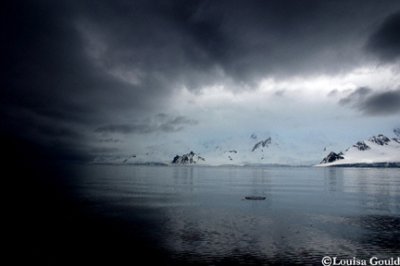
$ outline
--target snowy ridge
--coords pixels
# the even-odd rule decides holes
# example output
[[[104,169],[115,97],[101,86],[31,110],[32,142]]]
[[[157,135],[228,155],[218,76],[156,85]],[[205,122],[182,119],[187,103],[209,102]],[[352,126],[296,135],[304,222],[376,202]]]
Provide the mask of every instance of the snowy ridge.
[[[258,142],[253,146],[252,151],[253,152],[259,148],[263,148],[268,147],[269,143],[270,145],[272,141],[271,142],[271,137],[270,137],[266,139]]]
[[[389,138],[381,134],[380,134],[364,141],[360,141],[355,144],[342,153],[337,154],[333,152],[329,153],[317,166],[325,167],[326,166],[355,166],[388,167],[400,167],[400,142],[398,138]]]
[[[324,156],[319,147],[324,147],[325,158],[316,166],[357,166],[380,167],[400,167],[400,129],[395,129],[393,137],[388,137],[382,134],[377,135],[365,140],[357,141],[351,146],[343,152],[333,152],[332,145],[325,139],[320,139],[318,145],[297,139],[282,139],[279,135],[266,133],[260,138],[254,133],[249,136],[245,136],[232,139],[219,139],[204,143],[198,143],[192,142],[185,148],[186,152],[182,153],[174,151],[166,151],[162,149],[152,148],[147,151],[140,153],[100,155],[95,158],[91,163],[98,164],[131,165],[176,165],[239,166],[275,166],[279,165],[296,166],[311,166],[316,164],[318,159]]]
[[[174,164],[195,164],[199,162],[205,161],[205,159],[192,151],[189,152],[189,153],[181,155],[176,155],[172,161],[171,163]]]

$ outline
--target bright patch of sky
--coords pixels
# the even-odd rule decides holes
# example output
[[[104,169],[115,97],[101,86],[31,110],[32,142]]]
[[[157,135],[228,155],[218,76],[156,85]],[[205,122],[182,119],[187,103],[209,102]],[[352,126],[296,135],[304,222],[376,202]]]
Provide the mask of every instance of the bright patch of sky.
[[[174,97],[170,99],[168,113],[187,116],[199,122],[194,125],[170,134],[155,133],[144,135],[136,135],[134,141],[130,142],[129,137],[125,138],[121,145],[126,153],[150,154],[154,160],[165,161],[177,154],[182,154],[193,150],[201,154],[215,163],[229,163],[225,152],[233,149],[240,150],[243,162],[249,161],[277,163],[317,163],[330,149],[338,151],[344,149],[358,141],[379,133],[390,135],[398,120],[396,115],[367,117],[358,110],[338,104],[340,100],[361,87],[367,87],[374,91],[386,90],[399,82],[399,76],[391,66],[369,66],[356,69],[349,73],[332,76],[327,75],[304,77],[295,77],[279,80],[269,78],[263,79],[253,88],[233,90],[226,84],[205,87],[197,91],[191,91],[185,88],[176,89]],[[260,161],[261,155],[249,152],[255,142],[271,137],[275,146],[269,149],[275,156],[266,156]],[[257,136],[257,141],[249,137],[253,133]]]

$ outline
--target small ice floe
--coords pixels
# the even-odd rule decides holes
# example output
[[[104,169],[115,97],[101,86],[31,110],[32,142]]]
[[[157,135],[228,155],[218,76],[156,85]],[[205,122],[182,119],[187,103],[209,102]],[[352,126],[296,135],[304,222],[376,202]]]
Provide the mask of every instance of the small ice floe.
[[[242,199],[247,200],[264,200],[267,198],[264,196],[246,196]]]

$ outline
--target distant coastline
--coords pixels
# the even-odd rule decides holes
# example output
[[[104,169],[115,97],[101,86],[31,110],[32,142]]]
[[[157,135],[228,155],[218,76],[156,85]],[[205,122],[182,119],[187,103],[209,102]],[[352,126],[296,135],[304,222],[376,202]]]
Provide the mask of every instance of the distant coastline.
[[[344,168],[400,168],[400,162],[381,162],[377,163],[354,163],[336,164],[332,164],[328,165],[324,164],[316,165],[316,167],[334,167],[339,168],[337,167]]]

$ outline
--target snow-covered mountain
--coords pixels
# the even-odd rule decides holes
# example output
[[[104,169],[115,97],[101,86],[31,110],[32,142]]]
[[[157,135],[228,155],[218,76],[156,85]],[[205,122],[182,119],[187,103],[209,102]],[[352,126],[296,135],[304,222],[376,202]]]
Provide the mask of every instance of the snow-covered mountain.
[[[275,164],[283,162],[288,164],[286,158],[281,158],[287,154],[284,148],[286,147],[279,144],[284,142],[282,141],[279,142],[274,139],[278,139],[266,134],[260,139],[254,132],[250,137],[246,136],[235,138],[230,138],[222,139],[208,143],[202,147],[200,147],[201,154],[204,155],[207,160],[206,164],[211,165],[231,165],[242,166],[251,164],[255,164],[259,165],[264,164]]]
[[[268,145],[272,143],[271,137],[269,137],[266,139],[258,142],[253,146],[252,151],[253,152],[258,149],[260,148],[261,149],[267,147],[268,147]]]
[[[400,167],[400,138],[396,137],[390,138],[382,134],[375,136],[373,136],[367,140],[359,141],[350,147],[344,152],[337,153],[331,152],[316,166],[369,166],[392,167]],[[393,131],[397,135],[400,131],[397,129]]]
[[[136,165],[211,165],[215,166],[228,165],[235,165],[239,166],[256,165],[315,165],[319,158],[325,157],[318,166],[345,166],[361,164],[371,166],[400,165],[400,129],[395,129],[393,137],[388,137],[382,134],[377,135],[363,141],[354,141],[354,145],[342,152],[338,152],[333,149],[342,143],[333,141],[321,133],[312,135],[307,138],[298,138],[290,134],[284,136],[269,132],[245,135],[234,137],[219,138],[198,142],[194,139],[179,145],[151,146],[144,150],[137,150],[131,153],[100,154],[94,159],[93,163],[101,164]]]
[[[138,151],[129,154],[106,154],[96,156],[92,163],[98,164],[133,165],[153,164],[172,165],[210,165],[214,166],[229,165],[243,166],[252,165],[311,165],[315,163],[315,159],[321,156],[320,148],[316,145],[307,145],[311,150],[302,150],[297,146],[298,141],[293,139],[286,142],[283,138],[276,134],[265,133],[257,135],[254,132],[250,135],[245,135],[234,138],[230,137],[215,139],[205,142],[199,142],[193,141],[189,142],[183,147],[178,145],[176,150],[172,147],[167,150],[162,147],[152,147],[145,151]],[[302,156],[305,152],[310,155],[304,161]],[[192,150],[197,152],[189,152]]]
[[[205,161],[205,159],[192,151],[189,152],[189,153],[181,155],[176,155],[173,159],[171,163],[174,164],[181,164],[179,165],[186,164],[194,164]]]

